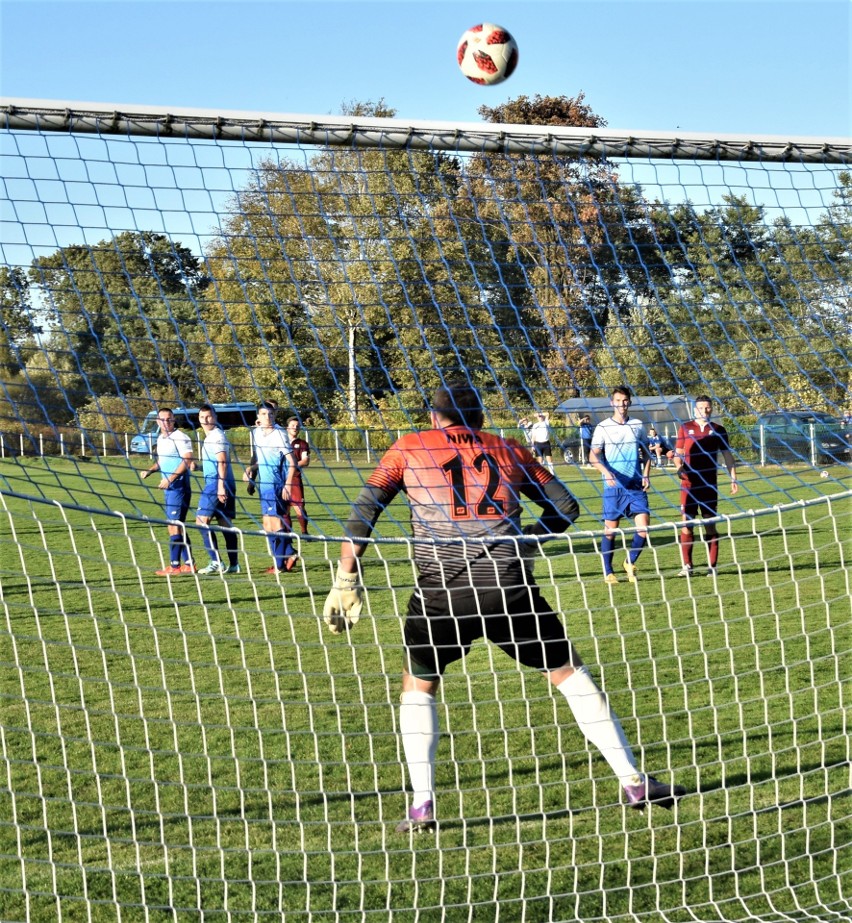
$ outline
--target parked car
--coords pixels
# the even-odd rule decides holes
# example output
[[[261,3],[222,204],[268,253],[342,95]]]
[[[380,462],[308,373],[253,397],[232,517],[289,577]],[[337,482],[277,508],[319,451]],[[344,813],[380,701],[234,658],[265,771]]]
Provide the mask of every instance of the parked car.
[[[761,460],[767,463],[797,462],[823,464],[852,461],[852,435],[840,420],[829,414],[810,411],[785,411],[766,414],[759,417],[751,431],[751,440],[759,452],[763,449]]]

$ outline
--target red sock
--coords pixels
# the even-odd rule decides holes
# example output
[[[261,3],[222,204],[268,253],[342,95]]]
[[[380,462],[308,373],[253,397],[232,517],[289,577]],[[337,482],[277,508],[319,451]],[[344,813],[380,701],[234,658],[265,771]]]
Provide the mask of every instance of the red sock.
[[[716,567],[718,558],[719,548],[719,541],[718,534],[708,538],[708,551],[709,567]]]
[[[682,533],[679,536],[679,540],[680,548],[683,564],[690,567],[692,566],[693,537],[691,533]]]

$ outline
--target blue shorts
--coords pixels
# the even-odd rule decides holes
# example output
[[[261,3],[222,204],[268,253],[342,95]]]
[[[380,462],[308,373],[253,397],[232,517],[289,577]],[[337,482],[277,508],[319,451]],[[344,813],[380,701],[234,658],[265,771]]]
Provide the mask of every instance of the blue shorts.
[[[260,496],[260,500],[261,512],[263,516],[267,516],[281,518],[286,518],[287,506],[281,497],[281,490],[284,484],[277,484],[275,487],[261,487],[259,492]]]
[[[638,515],[644,513],[650,515],[650,511],[647,493],[643,490],[618,487],[605,487],[603,491],[603,520],[613,522],[626,518],[634,518]]]
[[[210,519],[218,515],[225,517],[229,520],[233,520],[236,515],[236,503],[232,485],[226,485],[228,496],[224,504],[220,502],[218,496],[218,485],[214,484],[211,488],[205,487],[199,499],[196,515]]]
[[[185,521],[191,500],[191,490],[166,490],[164,496],[164,505],[166,516],[169,520],[174,520]]]

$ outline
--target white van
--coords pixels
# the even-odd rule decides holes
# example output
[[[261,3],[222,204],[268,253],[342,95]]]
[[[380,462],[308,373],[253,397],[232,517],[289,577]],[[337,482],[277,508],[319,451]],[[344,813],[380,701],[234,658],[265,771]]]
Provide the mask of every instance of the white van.
[[[249,428],[255,425],[257,405],[249,401],[223,404],[211,404],[216,414],[219,425],[225,430],[237,427]],[[159,432],[157,421],[158,411],[153,411],[146,416],[141,430],[130,442],[130,453],[151,454]],[[193,432],[199,427],[199,408],[173,408],[177,429]]]

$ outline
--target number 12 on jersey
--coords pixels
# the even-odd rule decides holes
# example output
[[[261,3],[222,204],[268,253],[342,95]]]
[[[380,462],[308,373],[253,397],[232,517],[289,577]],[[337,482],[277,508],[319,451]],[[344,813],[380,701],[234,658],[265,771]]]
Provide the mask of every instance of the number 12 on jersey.
[[[499,467],[495,459],[486,453],[479,453],[473,458],[471,466],[466,466],[458,454],[441,466],[449,475],[453,494],[452,513],[454,519],[464,519],[472,517],[472,508],[477,518],[502,518],[504,514],[504,504],[495,496],[501,485],[501,476]],[[474,470],[481,475],[485,472],[487,479],[483,489],[481,478],[475,477]]]

